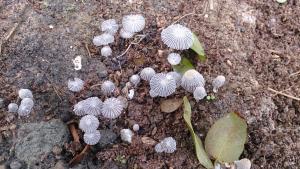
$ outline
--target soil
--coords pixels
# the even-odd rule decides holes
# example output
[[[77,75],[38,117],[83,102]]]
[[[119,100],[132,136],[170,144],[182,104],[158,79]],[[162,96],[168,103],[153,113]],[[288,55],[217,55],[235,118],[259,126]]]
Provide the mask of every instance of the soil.
[[[201,71],[207,82],[206,88],[211,91],[211,80],[218,75],[224,75],[227,80],[226,84],[216,95],[216,100],[209,101],[194,102],[190,94],[180,90],[168,98],[181,98],[187,94],[191,101],[193,112],[193,123],[195,131],[203,140],[210,126],[219,118],[232,111],[239,112],[248,122],[248,140],[241,158],[251,159],[253,169],[263,168],[268,169],[297,169],[300,165],[300,101],[271,92],[268,87],[300,98],[300,73],[294,73],[300,71],[300,3],[296,0],[289,0],[282,5],[272,0],[208,0],[165,0],[161,1],[151,0],[76,0],[2,0],[0,4],[0,35],[2,44],[0,62],[0,95],[4,100],[5,105],[17,101],[17,91],[21,88],[28,88],[33,91],[36,104],[34,111],[29,118],[18,119],[16,115],[8,113],[6,107],[0,108],[0,145],[1,163],[7,163],[15,158],[10,152],[13,146],[16,128],[22,123],[48,121],[52,119],[59,118],[66,122],[76,118],[72,112],[72,105],[78,101],[91,96],[100,96],[100,87],[90,87],[107,79],[113,80],[121,91],[131,75],[139,72],[143,67],[151,66],[158,72],[172,70],[166,59],[169,50],[160,40],[160,31],[186,14],[191,13],[198,14],[185,17],[177,22],[190,27],[203,43],[208,60],[203,64],[193,60],[197,70]],[[131,145],[125,144],[118,138],[113,145],[93,149],[85,161],[96,159],[103,163],[102,168],[202,168],[197,162],[190,136],[182,117],[182,109],[169,113],[162,113],[159,108],[160,102],[166,98],[151,98],[148,93],[149,87],[147,83],[142,83],[135,93],[134,99],[129,101],[127,110],[115,123],[113,129],[117,134],[123,128],[131,128],[134,123],[138,123],[141,128]],[[123,15],[130,13],[142,13],[146,18],[147,25],[142,34],[147,35],[139,44],[135,45],[121,58],[105,58],[100,55],[100,49],[91,44],[93,36],[100,34],[99,25],[104,19],[115,18],[120,22]],[[173,136],[177,141],[177,151],[173,154],[155,154],[152,144],[168,136]],[[77,77],[84,79],[86,83],[85,90],[76,95],[69,91],[66,86],[68,78]],[[131,41],[118,38],[112,46],[114,57],[124,52]],[[79,71],[75,71],[72,61],[77,56],[83,56],[83,68]],[[52,157],[47,160],[53,167],[58,160]],[[109,123],[104,120],[101,129],[109,128]],[[63,159],[65,163],[71,160],[72,156],[66,155]],[[147,137],[149,144],[142,143],[142,137]],[[6,36],[15,29],[7,40]]]

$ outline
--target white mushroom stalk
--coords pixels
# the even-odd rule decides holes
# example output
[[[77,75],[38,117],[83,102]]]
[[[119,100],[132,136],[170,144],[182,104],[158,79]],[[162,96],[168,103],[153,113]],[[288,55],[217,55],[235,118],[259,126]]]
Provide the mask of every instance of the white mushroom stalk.
[[[150,67],[147,67],[141,70],[143,71],[140,72],[140,76],[143,80],[148,81],[152,80],[151,79],[155,74],[156,73],[154,69]]]
[[[213,80],[212,84],[213,88],[213,92],[216,93],[217,93],[218,89],[224,85],[226,80],[224,76],[220,75],[218,76]]]
[[[109,19],[104,21],[103,21],[101,25],[101,30],[107,33],[114,35],[118,30],[119,26],[115,19]]]
[[[105,46],[101,48],[101,55],[105,57],[111,56],[112,54],[112,50],[109,46]]]
[[[120,30],[120,34],[121,38],[128,39],[132,38],[134,35],[134,33],[132,32],[125,31],[123,28]]]
[[[20,89],[18,92],[18,94],[21,99],[28,98],[33,98],[33,94],[32,94],[31,90],[27,89]]]
[[[159,143],[155,146],[155,151],[159,153],[163,152],[168,153],[172,153],[176,151],[176,140],[172,137],[168,137],[164,139]]]
[[[186,90],[189,92],[193,93],[196,88],[196,87],[201,86],[203,86],[204,88],[205,83],[205,79],[203,77],[199,72],[194,69],[189,69],[191,70],[186,71],[183,76],[181,80],[181,86]]]
[[[181,61],[181,56],[177,53],[170,53],[167,58],[168,62],[172,65],[178,65]]]
[[[103,33],[102,35],[96,36],[93,38],[93,44],[96,46],[108,45],[109,44],[113,42],[114,42],[114,36],[108,33]]]
[[[153,76],[150,81],[150,91],[154,92],[155,93],[159,96],[164,97],[166,97],[174,93],[176,89],[176,83],[175,79],[169,76],[168,77],[166,73],[158,73]]]
[[[114,91],[115,87],[114,83],[108,80],[106,81],[104,81],[101,86],[101,90],[104,95],[109,95]]]
[[[107,118],[112,119],[114,119],[121,115],[122,112],[124,108],[124,103],[120,100],[116,98],[109,98],[105,100],[103,104],[102,111],[102,115]]]
[[[161,36],[163,43],[167,45],[169,47],[173,49],[182,50],[188,49],[188,48],[192,47],[194,40],[192,31],[188,28],[179,24],[175,24],[169,26],[162,31]]]
[[[139,14],[134,14],[136,15],[127,15],[123,17],[122,21],[123,29],[128,32],[133,32],[133,33],[142,31],[144,29],[145,25],[145,18],[143,16]]]
[[[193,93],[193,95],[196,101],[197,101],[201,100],[207,96],[207,94],[205,88],[202,86],[198,86]]]
[[[101,137],[101,135],[99,131],[97,130],[93,130],[95,131],[87,132],[85,133],[83,137],[85,143],[89,145],[94,145],[98,143]]]
[[[99,126],[99,122],[98,118],[92,115],[86,115],[84,116],[80,119],[79,126],[80,129],[85,132],[90,133],[96,130]]]
[[[78,78],[74,78],[74,80],[68,80],[68,89],[73,92],[78,92],[82,90],[84,86],[84,81]]]

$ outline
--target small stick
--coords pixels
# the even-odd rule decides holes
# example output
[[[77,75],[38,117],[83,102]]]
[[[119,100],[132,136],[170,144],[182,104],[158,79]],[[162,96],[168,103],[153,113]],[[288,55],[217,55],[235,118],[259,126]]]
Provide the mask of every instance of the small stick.
[[[296,71],[298,72],[295,72],[289,75],[289,77],[290,77],[300,74],[300,71]]]
[[[115,58],[117,58],[121,57],[126,54],[131,47],[132,45],[136,45],[140,43],[146,36],[147,35],[136,35],[136,37],[141,37],[136,43],[135,40],[132,41],[124,52],[120,55]]]
[[[69,166],[72,167],[77,164],[84,158],[85,154],[89,151],[90,145],[86,145],[82,151],[77,155],[69,162]]]
[[[80,139],[77,131],[75,127],[75,124],[74,123],[70,123],[69,125],[69,129],[72,135],[74,142],[80,143]]]
[[[172,23],[173,24],[177,23],[178,22],[184,18],[191,15],[196,16],[202,16],[203,14],[189,13],[187,14],[186,14],[181,17]]]
[[[268,90],[277,94],[290,98],[295,100],[300,101],[300,98],[292,96],[282,92],[278,91],[275,90],[269,87],[268,86]]]
[[[85,43],[85,47],[87,51],[90,58],[91,58],[91,54],[87,43]]]
[[[100,83],[93,85],[89,88],[94,88],[98,86],[102,86],[101,85]]]

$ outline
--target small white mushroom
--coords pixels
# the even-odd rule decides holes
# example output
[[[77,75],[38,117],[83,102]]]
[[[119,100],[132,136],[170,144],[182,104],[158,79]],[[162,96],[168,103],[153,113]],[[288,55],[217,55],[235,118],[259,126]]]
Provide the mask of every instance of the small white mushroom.
[[[107,118],[112,119],[114,119],[118,117],[122,112],[124,108],[124,103],[120,100],[116,98],[112,97],[114,98],[109,98],[104,101],[102,108],[102,115]]]
[[[101,48],[101,55],[105,57],[111,56],[112,54],[112,50],[109,46],[105,46]]]
[[[98,130],[94,130],[94,131],[84,133],[83,139],[84,137],[84,142],[89,145],[94,145],[98,143],[101,137],[101,135],[99,131]]]
[[[34,105],[34,101],[30,98],[25,98],[21,101],[20,106],[22,105],[25,106],[29,108],[32,108]]]
[[[114,36],[108,33],[103,33],[102,35],[96,36],[93,38],[93,43],[96,47],[97,46],[107,45],[113,42],[114,40]]]
[[[168,153],[172,153],[176,151],[176,140],[172,137],[168,137],[164,139],[159,143],[155,146],[155,151],[159,153],[162,152]]]
[[[27,106],[23,104],[24,105],[21,104],[18,109],[18,115],[21,116],[28,116],[32,110],[32,107]]]
[[[147,67],[141,70],[143,71],[140,72],[140,76],[143,80],[148,81],[152,80],[151,79],[155,74],[156,73],[154,69],[150,67]]]
[[[172,65],[178,65],[181,61],[181,56],[177,53],[170,53],[167,58],[168,62]]]
[[[165,151],[164,150],[162,147],[161,143],[159,143],[155,145],[155,150],[157,153],[161,153]]]
[[[89,133],[95,131],[99,126],[99,122],[98,118],[92,115],[87,115],[83,116],[80,120],[79,124],[79,128],[83,131]]]
[[[166,97],[174,93],[176,89],[176,83],[175,79],[169,76],[168,77],[166,73],[158,73],[153,76],[150,81],[150,91],[154,91],[152,92],[157,93],[157,95],[162,97]]]
[[[83,110],[85,114],[97,116],[101,115],[102,108],[103,102],[97,97],[92,97],[85,99],[84,103],[85,103],[84,109]]]
[[[84,86],[84,81],[78,78],[74,78],[74,80],[68,80],[68,89],[73,92],[78,92],[82,90]]]
[[[120,34],[121,38],[128,39],[132,38],[134,35],[134,33],[132,32],[125,31],[123,28],[120,30]]]
[[[134,93],[134,89],[130,89],[128,94],[128,98],[129,100],[133,99],[135,91]]]
[[[101,30],[107,33],[114,35],[118,30],[119,26],[115,19],[109,19],[104,21],[103,21],[101,25]]]
[[[152,98],[159,96],[158,95],[154,90],[150,90],[149,93]]]
[[[140,128],[138,124],[134,124],[133,127],[133,131],[139,131]]]
[[[250,169],[251,167],[251,161],[249,159],[245,158],[237,161],[234,161],[234,163],[236,167],[236,169]]]
[[[220,75],[218,76],[213,80],[212,84],[213,88],[213,92],[216,93],[217,93],[218,89],[224,85],[226,80],[224,76]]]
[[[33,94],[32,94],[31,90],[27,89],[20,89],[18,92],[18,94],[21,99],[28,98],[33,98]]]
[[[130,129],[123,129],[120,131],[121,139],[125,142],[132,143],[132,138],[134,134]]]
[[[196,101],[197,101],[201,100],[207,96],[207,94],[205,88],[201,86],[199,86],[194,90],[193,95]]]
[[[12,113],[16,113],[18,110],[18,105],[15,103],[10,103],[8,106],[8,112]]]
[[[205,79],[203,77],[199,72],[194,69],[191,69],[187,71],[183,74],[183,76],[181,80],[181,86],[186,90],[189,92],[193,93],[196,88],[196,87],[201,86],[203,86],[204,88],[205,83]]]
[[[161,38],[164,43],[165,44],[169,47],[173,49],[182,50],[188,49],[188,48],[192,47],[194,40],[192,31],[188,28],[179,24],[173,24],[175,25],[171,25],[164,29],[161,34]]]
[[[87,104],[86,104],[85,100],[83,100],[79,102],[74,105],[74,109],[73,110],[76,116],[77,115],[78,116],[82,116],[86,114],[85,112],[87,108],[86,109]]]
[[[181,80],[182,76],[180,73],[173,71],[172,72],[168,72],[167,75],[168,76],[170,76],[175,79],[176,83],[176,85],[178,88],[181,84]]]
[[[115,86],[114,83],[108,80],[106,81],[104,81],[101,86],[101,90],[104,95],[109,95],[115,90]]]
[[[129,80],[130,80],[131,83],[136,86],[140,83],[141,80],[139,75],[135,74],[136,75],[132,75]]]
[[[128,32],[139,32],[143,30],[145,26],[145,19],[142,15],[138,14],[134,14],[136,15],[127,15],[123,17],[122,21],[123,29]]]

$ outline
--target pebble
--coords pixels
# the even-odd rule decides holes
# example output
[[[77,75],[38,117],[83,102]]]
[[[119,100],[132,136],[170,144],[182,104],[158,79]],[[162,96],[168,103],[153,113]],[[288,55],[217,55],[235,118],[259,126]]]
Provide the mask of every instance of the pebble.
[[[63,161],[58,161],[52,169],[66,169],[65,165],[64,165]]]
[[[23,166],[22,165],[19,161],[16,160],[10,163],[10,168],[13,169],[19,169]]]
[[[60,155],[62,151],[62,150],[63,149],[58,146],[54,146],[52,150],[53,154],[58,155]]]

